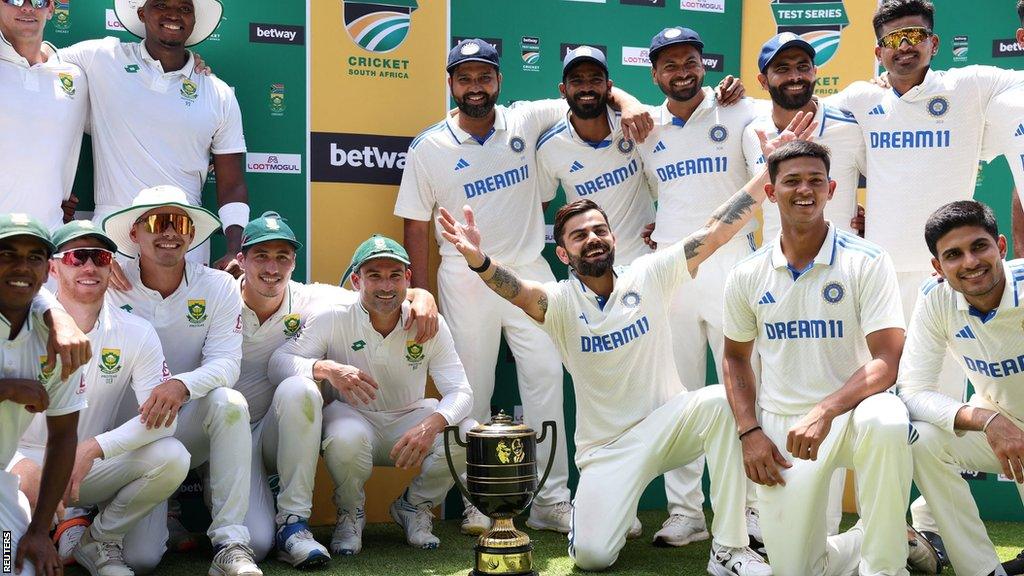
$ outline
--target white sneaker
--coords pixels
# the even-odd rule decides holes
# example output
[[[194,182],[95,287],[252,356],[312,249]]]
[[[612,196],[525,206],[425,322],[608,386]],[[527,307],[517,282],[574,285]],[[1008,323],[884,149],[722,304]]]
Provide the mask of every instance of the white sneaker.
[[[93,539],[90,531],[86,530],[73,553],[79,565],[86,569],[93,576],[134,576],[134,572],[124,561],[122,543],[111,541],[97,541]]]
[[[930,542],[918,531],[908,525],[907,529],[908,543],[909,546],[907,564],[910,570],[916,572],[921,572],[927,574],[941,574],[942,568],[937,552]]]
[[[640,522],[639,518],[635,517],[630,528],[627,533],[626,538],[627,540],[636,539],[642,536],[643,527],[641,522]]]
[[[404,495],[393,502],[389,510],[391,517],[404,529],[407,542],[412,546],[423,549],[437,549],[440,540],[432,534],[432,522],[433,516],[429,504],[422,504],[417,507],[408,502]]]
[[[365,522],[364,508],[358,508],[353,511],[347,510],[339,510],[337,519],[331,542],[331,553],[342,556],[357,555],[361,550],[362,542],[361,537]]]
[[[715,576],[773,576],[773,570],[762,557],[748,547],[736,548],[730,548],[718,545],[714,540],[711,545],[711,550],[707,570],[710,575]]]
[[[653,537],[653,545],[658,546],[666,546],[677,547],[686,545],[694,542],[706,540],[710,537],[703,520],[692,519],[678,514],[672,514],[666,519],[661,528]]]
[[[220,547],[216,552],[208,572],[208,576],[263,576],[262,571],[255,565],[253,549],[242,543],[233,542]]]
[[[277,530],[275,540],[278,552],[278,559],[286,562],[299,569],[312,569],[324,566],[330,561],[330,555],[325,547],[315,540],[308,527],[307,521],[295,515],[289,515],[286,520],[285,524],[280,525]]]
[[[477,536],[482,534],[491,528],[492,523],[489,517],[483,514],[474,506],[470,505],[466,505],[463,512],[463,518],[460,529],[463,534]]]
[[[535,503],[532,507],[531,512],[526,522],[527,527],[536,530],[548,530],[564,534],[568,534],[570,530],[570,525],[572,513],[572,504],[567,501],[562,501],[550,506],[539,506]]]
[[[66,520],[57,525],[54,533],[53,538],[60,560],[64,566],[70,566],[76,563],[73,554],[82,537],[88,529],[91,523],[87,516],[82,516]]]
[[[749,542],[749,547],[763,557],[767,558],[767,552],[764,544],[762,532],[759,521],[759,514],[757,510],[751,507],[747,507],[745,511],[745,516]]]

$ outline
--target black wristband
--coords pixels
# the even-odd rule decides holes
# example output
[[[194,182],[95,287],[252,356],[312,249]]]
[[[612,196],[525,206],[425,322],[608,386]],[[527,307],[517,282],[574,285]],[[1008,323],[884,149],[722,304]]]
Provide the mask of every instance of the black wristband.
[[[738,435],[738,439],[742,439],[743,437],[756,430],[760,430],[763,428],[759,425],[755,425],[757,426],[752,427]]]
[[[482,273],[486,271],[490,267],[491,263],[491,259],[490,259],[489,255],[485,255],[485,258],[481,266],[477,267],[469,266],[469,269],[476,273]]]

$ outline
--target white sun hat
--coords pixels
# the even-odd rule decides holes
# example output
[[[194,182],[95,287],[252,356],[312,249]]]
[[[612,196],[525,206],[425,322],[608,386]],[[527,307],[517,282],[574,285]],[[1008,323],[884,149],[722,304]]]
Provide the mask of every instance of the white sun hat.
[[[192,46],[200,43],[205,40],[215,31],[221,20],[223,12],[223,7],[220,0],[194,0],[195,25],[192,33],[185,42],[185,46]],[[146,4],[147,0],[114,0],[114,9],[117,17],[126,30],[137,37],[145,39],[146,35],[145,25],[138,16],[138,9]]]
[[[131,258],[138,257],[138,245],[131,239],[130,232],[138,219],[147,212],[156,208],[171,206],[182,209],[194,221],[195,233],[188,250],[195,249],[221,228],[221,222],[214,214],[201,207],[190,205],[185,192],[178,187],[165,185],[142,190],[133,200],[131,206],[114,213],[105,218],[102,224],[103,231],[117,244],[119,252]]]

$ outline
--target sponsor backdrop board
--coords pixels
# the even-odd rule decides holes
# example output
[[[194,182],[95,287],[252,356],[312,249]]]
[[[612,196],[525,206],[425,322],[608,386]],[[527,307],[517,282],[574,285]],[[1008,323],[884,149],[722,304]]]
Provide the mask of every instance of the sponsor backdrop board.
[[[499,102],[506,104],[517,100],[558,98],[562,59],[568,50],[583,44],[598,47],[606,53],[612,81],[650,105],[660,104],[665,98],[652,80],[647,51],[651,38],[663,28],[682,25],[698,30],[705,44],[706,84],[714,85],[726,74],[739,75],[740,37],[727,31],[739,30],[742,13],[741,0],[525,0],[498,2],[480,2],[472,0],[451,0],[451,45],[464,38],[478,37],[495,44],[501,56],[503,81]],[[493,404],[508,411],[515,409],[520,414],[513,358],[504,344],[499,363]],[[573,456],[574,404],[571,382],[566,374],[564,382],[567,430],[558,432],[569,440],[570,462]],[[664,509],[665,501],[662,481],[658,478],[647,490],[640,504],[643,509]],[[564,278],[567,270],[554,256],[553,242],[550,238],[545,254],[557,277]],[[550,227],[555,212],[565,201],[561,191],[549,208],[546,220]],[[461,499],[449,496],[449,509],[461,509]],[[570,486],[574,488],[577,480],[576,467],[570,466]],[[708,373],[714,375],[713,362]]]
[[[251,209],[254,218],[266,210],[276,210],[284,216],[300,238],[306,235],[306,180],[305,175],[306,91],[305,7],[303,2],[223,2],[224,14],[219,27],[209,39],[193,48],[226,83],[234,88],[241,108],[248,151],[246,158],[246,180],[249,189]],[[45,38],[60,48],[87,39],[116,36],[125,41],[139,40],[123,29],[114,13],[112,0],[57,0],[55,15],[47,27]],[[91,148],[85,145],[74,189],[81,202],[79,210],[93,210],[93,180]],[[204,205],[216,212],[215,176],[211,173],[204,190]],[[296,279],[305,280],[306,256],[300,252]],[[214,237],[213,254],[220,254],[223,249],[223,236]]]

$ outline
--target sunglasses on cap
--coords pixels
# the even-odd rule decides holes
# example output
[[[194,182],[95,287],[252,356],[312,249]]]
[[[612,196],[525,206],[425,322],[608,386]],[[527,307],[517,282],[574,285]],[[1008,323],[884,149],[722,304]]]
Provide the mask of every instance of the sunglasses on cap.
[[[77,248],[53,254],[53,258],[60,260],[63,264],[74,267],[80,267],[85,265],[89,259],[98,267],[106,267],[110,265],[114,255],[111,251],[100,248]]]
[[[30,6],[37,9],[45,8],[49,6],[52,0],[1,0],[7,4],[16,7],[20,7],[24,6],[27,1]]]
[[[144,224],[147,231],[152,234],[158,234],[163,232],[170,226],[174,231],[183,236],[187,236],[193,232],[194,228],[194,224],[192,220],[189,216],[181,214],[154,214],[137,220],[136,224]]]
[[[895,30],[885,35],[878,40],[878,46],[883,48],[898,49],[905,40],[911,47],[919,44],[932,36],[932,31],[924,27],[915,26],[913,27],[906,27]]]

